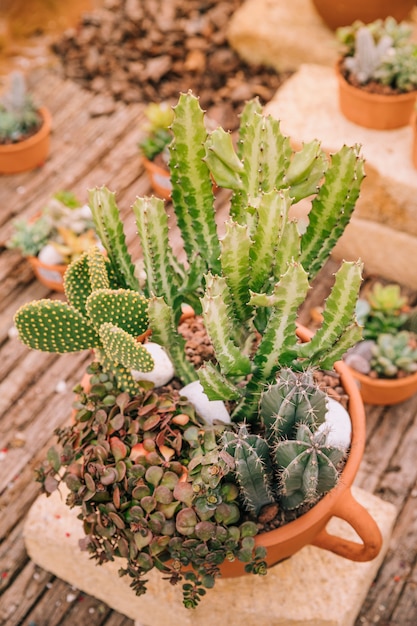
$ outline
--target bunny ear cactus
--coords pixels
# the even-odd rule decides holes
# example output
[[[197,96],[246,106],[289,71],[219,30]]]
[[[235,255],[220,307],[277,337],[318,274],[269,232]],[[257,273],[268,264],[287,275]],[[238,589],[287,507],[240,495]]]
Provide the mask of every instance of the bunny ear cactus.
[[[122,389],[129,390],[137,390],[137,385],[130,373],[130,368],[146,372],[153,370],[153,359],[145,348],[135,338],[144,333],[148,327],[147,308],[147,299],[142,295],[129,289],[110,289],[110,281],[107,271],[107,262],[98,250],[94,248],[83,255],[68,268],[65,278],[65,287],[68,303],[58,301],[42,300],[24,305],[15,313],[15,322],[21,341],[33,349],[49,352],[71,352],[94,348],[106,368],[116,373]]]

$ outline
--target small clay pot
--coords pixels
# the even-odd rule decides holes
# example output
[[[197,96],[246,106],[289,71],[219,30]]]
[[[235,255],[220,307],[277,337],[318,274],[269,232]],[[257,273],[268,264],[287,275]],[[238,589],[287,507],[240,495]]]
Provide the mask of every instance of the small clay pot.
[[[363,127],[378,130],[390,130],[403,127],[409,124],[416,104],[417,90],[401,94],[384,95],[368,92],[349,84],[340,71],[340,60],[335,67],[338,81],[338,90],[339,106],[342,113],[348,120]]]
[[[49,153],[52,118],[49,112],[45,107],[40,107],[39,112],[43,120],[42,125],[39,130],[28,138],[16,143],[0,145],[0,174],[13,174],[32,170],[43,165]]]
[[[30,264],[38,280],[53,291],[64,292],[64,288],[63,277],[68,266],[63,264],[55,265],[51,265],[43,263],[36,257],[27,257]]]
[[[333,30],[341,26],[346,26],[351,24],[356,20],[360,20],[366,24],[374,21],[377,19],[384,19],[389,16],[393,17],[398,21],[402,21],[409,15],[415,4],[415,0],[311,0],[317,12],[329,28]]]
[[[394,405],[409,399],[417,392],[417,373],[398,379],[394,379],[372,378],[355,370],[350,367],[351,374],[358,383],[361,395],[364,403],[372,405]]]
[[[170,174],[168,170],[163,168],[147,158],[142,156],[142,160],[146,171],[150,180],[153,189],[157,195],[163,199],[168,200],[171,198],[171,187]]]

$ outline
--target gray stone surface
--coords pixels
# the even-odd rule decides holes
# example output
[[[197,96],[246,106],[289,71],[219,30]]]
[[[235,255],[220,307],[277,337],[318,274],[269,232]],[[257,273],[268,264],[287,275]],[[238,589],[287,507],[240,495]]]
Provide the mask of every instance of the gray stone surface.
[[[355,498],[365,506],[377,522],[384,538],[384,546],[379,556],[370,563],[355,563],[314,547],[307,546],[291,558],[270,569],[266,577],[247,577],[217,581],[216,586],[193,612],[182,607],[180,588],[171,586],[152,571],[149,576],[149,589],[146,595],[138,598],[130,588],[128,580],[117,576],[118,563],[109,563],[99,566],[89,559],[87,554],[79,551],[78,542],[83,535],[82,526],[76,515],[76,511],[68,509],[57,491],[50,499],[42,496],[34,503],[26,522],[24,532],[28,553],[35,563],[88,594],[96,597],[123,614],[135,620],[137,626],[209,626],[226,623],[231,626],[352,626],[385,553],[396,515],[395,507],[360,489],[354,488]],[[329,531],[354,539],[354,532],[346,523],[334,518],[329,525]]]
[[[336,77],[332,68],[311,64],[304,64],[277,92],[265,111],[281,121],[281,129],[297,144],[316,138],[320,139],[323,147],[329,152],[337,150],[344,144],[360,144],[362,153],[366,161],[366,176],[353,218],[335,252],[337,257],[352,260],[360,256],[370,271],[379,273],[389,279],[398,280],[401,276],[401,282],[413,288],[417,287],[417,275],[415,271],[417,260],[417,171],[411,162],[412,130],[410,125],[396,130],[380,131],[363,128],[346,120],[339,110]],[[298,211],[308,213],[308,205],[304,204]]]

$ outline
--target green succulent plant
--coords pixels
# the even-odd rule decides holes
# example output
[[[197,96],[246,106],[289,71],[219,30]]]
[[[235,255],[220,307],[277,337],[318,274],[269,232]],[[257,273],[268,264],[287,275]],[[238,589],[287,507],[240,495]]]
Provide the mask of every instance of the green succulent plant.
[[[396,378],[403,373],[410,374],[417,371],[417,349],[416,338],[414,334],[404,330],[395,335],[387,334],[380,334],[372,348],[371,368],[380,378]]]
[[[367,294],[365,298],[360,298],[357,305],[357,317],[358,321],[364,328],[363,333],[364,339],[377,339],[380,334],[390,333],[394,334],[404,327],[410,315],[408,302],[406,297],[402,296],[400,286],[396,284],[383,285],[377,282]]]
[[[360,84],[365,84],[373,80],[401,92],[414,91],[417,87],[417,45],[411,41],[412,30],[409,24],[405,22],[397,23],[394,18],[389,17],[384,21],[380,19],[368,24],[357,21],[350,26],[339,28],[336,33],[339,40],[345,47],[345,54],[342,65],[344,69],[353,75]]]
[[[90,548],[100,561],[120,555],[128,559],[127,571],[138,594],[144,592],[143,577],[153,566],[168,574],[171,583],[184,579],[185,606],[195,606],[206,588],[212,587],[220,564],[228,558],[242,559],[248,572],[265,573],[264,551],[256,546],[257,520],[265,505],[278,506],[284,496],[288,507],[309,506],[336,483],[339,451],[330,450],[317,429],[326,416],[325,395],[312,385],[311,368],[329,369],[362,335],[354,314],[361,278],[361,263],[344,262],[337,272],[324,309],[322,326],[308,343],[299,343],[296,317],[317,275],[350,220],[364,175],[364,165],[357,146],[344,146],[329,158],[315,140],[295,152],[274,118],[264,115],[258,100],[248,102],[242,113],[236,148],[231,135],[220,128],[208,132],[198,100],[191,93],[180,95],[171,126],[170,161],[173,206],[184,246],[185,260],[180,263],[170,244],[168,219],[162,199],[138,198],[132,207],[143,258],[146,279],[140,284],[128,248],[114,193],[103,187],[90,191],[89,200],[96,231],[107,253],[90,252],[69,267],[64,281],[68,304],[51,305],[44,301],[24,305],[14,316],[20,339],[34,349],[67,351],[94,348],[98,359],[91,394],[80,392],[75,426],[61,438],[68,459],[78,458],[95,472],[81,472],[70,460],[65,480],[72,493],[68,504],[81,507]],[[163,347],[171,359],[180,385],[199,380],[209,400],[222,400],[229,408],[232,423],[212,428],[200,414],[190,415],[190,404],[133,380],[130,371],[147,352],[135,339],[150,326],[153,341]],[[190,304],[201,318],[215,355],[197,370],[185,352],[185,340],[177,327],[185,304]],[[230,212],[222,237],[218,235],[212,182],[231,191]],[[290,216],[291,206],[306,198],[311,198],[308,228],[301,230]],[[60,464],[53,452],[51,466],[41,477],[47,491],[55,487]],[[275,452],[282,438],[293,442],[294,466],[284,448],[278,461]],[[254,472],[270,464],[279,486],[274,486]],[[295,492],[290,491],[288,474],[294,477]],[[93,400],[99,383],[103,383],[98,397]],[[318,466],[315,481],[310,469]]]
[[[21,72],[15,72],[11,73],[10,82],[10,88],[2,97],[0,101],[0,143],[15,143],[20,141],[33,132],[41,125],[42,119],[36,106],[26,88],[26,84],[24,76]]]

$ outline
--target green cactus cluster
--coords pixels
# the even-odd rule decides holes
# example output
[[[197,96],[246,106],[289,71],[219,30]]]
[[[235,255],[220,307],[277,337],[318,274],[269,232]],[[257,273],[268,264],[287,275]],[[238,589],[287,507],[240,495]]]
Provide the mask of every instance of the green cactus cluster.
[[[364,328],[363,333],[364,339],[377,339],[379,335],[388,333],[395,334],[406,325],[410,317],[409,305],[406,297],[401,294],[400,286],[396,284],[391,284],[383,285],[377,281],[367,293],[365,297],[358,300],[357,307],[357,317],[358,321]]]
[[[317,429],[324,422],[327,410],[326,395],[314,382],[310,372],[295,373],[290,370],[283,370],[275,384],[269,386],[261,395],[260,412],[265,436],[250,433],[246,425],[241,425],[237,432],[226,431],[223,436],[225,449],[234,459],[235,464],[234,471],[243,505],[257,519],[264,508],[275,503],[285,510],[311,505],[334,487],[338,481],[340,464],[345,456],[344,450],[326,444],[326,433]]]
[[[408,331],[404,330],[394,334],[380,334],[371,350],[372,354],[371,363],[371,368],[379,377],[386,378],[396,378],[400,375],[411,374],[417,371],[417,347],[416,336]]]
[[[147,301],[145,297],[137,292],[129,289],[112,289],[107,261],[98,248],[92,248],[70,265],[65,275],[65,290],[68,302],[45,299],[23,305],[16,313],[14,319],[21,341],[31,348],[48,352],[62,353],[94,349],[106,368],[115,372],[121,389],[133,391],[137,390],[137,385],[130,372],[131,368],[146,372],[152,370],[154,365],[152,357],[136,338],[144,333],[148,328]]]

